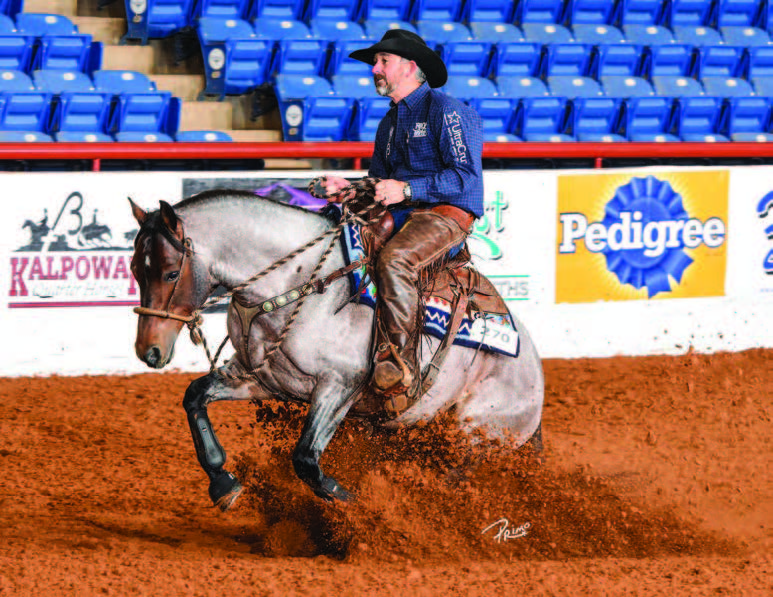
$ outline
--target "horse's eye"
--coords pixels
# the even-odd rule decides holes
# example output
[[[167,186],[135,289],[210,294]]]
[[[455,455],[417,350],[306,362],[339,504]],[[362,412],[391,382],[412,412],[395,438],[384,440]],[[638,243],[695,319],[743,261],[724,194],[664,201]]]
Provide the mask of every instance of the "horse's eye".
[[[178,279],[179,275],[179,271],[173,271],[164,275],[164,280],[167,282],[173,282]]]

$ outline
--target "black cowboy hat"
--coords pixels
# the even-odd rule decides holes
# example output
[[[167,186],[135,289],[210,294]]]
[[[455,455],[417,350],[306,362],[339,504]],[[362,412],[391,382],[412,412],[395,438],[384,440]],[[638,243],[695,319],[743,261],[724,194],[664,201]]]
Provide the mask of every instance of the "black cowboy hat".
[[[425,74],[429,85],[434,88],[443,86],[447,80],[447,71],[445,65],[439,55],[429,47],[421,37],[410,31],[399,29],[390,29],[385,33],[380,41],[368,48],[357,50],[349,54],[350,58],[373,65],[376,53],[387,53],[394,54],[415,62]]]

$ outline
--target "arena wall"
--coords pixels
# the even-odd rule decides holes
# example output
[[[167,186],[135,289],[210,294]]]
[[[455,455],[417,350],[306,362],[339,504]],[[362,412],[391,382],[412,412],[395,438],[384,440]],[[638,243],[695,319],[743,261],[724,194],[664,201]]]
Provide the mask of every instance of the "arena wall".
[[[530,331],[543,358],[563,358],[684,353],[692,348],[699,352],[738,351],[753,347],[773,347],[773,335],[766,326],[773,317],[773,198],[773,166],[727,168],[660,168],[583,171],[492,171],[486,173],[486,214],[476,224],[469,243],[476,265],[493,280],[512,309]],[[273,173],[264,171],[227,176],[221,173],[0,173],[7,208],[0,224],[0,285],[4,297],[0,318],[6,348],[0,363],[0,376],[27,375],[125,373],[148,371],[133,354],[136,317],[130,309],[138,303],[138,290],[128,268],[136,227],[126,197],[152,210],[160,199],[173,203],[190,194],[211,187],[259,189],[278,181],[301,190],[309,183],[310,171]],[[185,371],[207,371],[205,354],[183,334],[178,341],[173,367]],[[204,328],[211,345],[218,343],[225,333],[224,312],[206,314]],[[365,173],[351,170],[342,175],[358,179]]]

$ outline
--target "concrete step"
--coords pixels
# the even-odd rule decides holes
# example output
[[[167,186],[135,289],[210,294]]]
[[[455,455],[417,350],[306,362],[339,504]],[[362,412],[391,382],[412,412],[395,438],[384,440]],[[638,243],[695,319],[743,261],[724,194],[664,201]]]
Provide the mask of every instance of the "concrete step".
[[[77,25],[80,32],[91,35],[93,41],[103,42],[106,45],[117,45],[120,41],[121,37],[126,33],[127,28],[125,19],[117,17],[106,18],[91,16],[74,16],[70,19]]]
[[[155,82],[158,89],[172,92],[175,96],[187,101],[196,101],[200,92],[205,88],[205,77],[201,75],[171,74],[154,74],[149,77]]]
[[[235,142],[282,142],[282,135],[280,131],[262,130],[248,130],[232,129],[223,131],[230,135]]]
[[[233,113],[233,109],[230,103],[212,102],[183,101],[182,106],[179,130],[183,131],[192,130],[225,130],[232,129]]]
[[[42,13],[63,15],[70,17],[77,14],[77,0],[25,0],[23,7],[23,12],[30,13]]]
[[[155,54],[152,46],[132,46],[106,45],[103,52],[102,69],[111,70],[131,70],[141,72],[147,74],[153,74],[155,66]]]
[[[281,118],[277,109],[271,111],[258,117],[257,119],[252,120],[252,112],[253,98],[250,93],[239,96],[227,96],[224,101],[232,104],[234,117],[233,129],[248,129],[282,131]]]
[[[99,8],[99,0],[77,0],[77,12],[73,14],[83,16],[114,17],[123,18],[125,21],[126,15],[124,0],[117,0],[106,6]]]

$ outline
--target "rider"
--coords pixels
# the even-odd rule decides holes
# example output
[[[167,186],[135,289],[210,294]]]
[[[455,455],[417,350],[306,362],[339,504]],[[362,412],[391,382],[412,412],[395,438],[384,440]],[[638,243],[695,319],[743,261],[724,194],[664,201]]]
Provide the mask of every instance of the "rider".
[[[442,59],[417,34],[395,28],[386,32],[380,41],[368,48],[350,53],[351,58],[373,65],[372,72],[377,94],[391,98],[390,109],[380,123],[368,176],[381,179],[375,188],[375,201],[388,208],[394,217],[396,233],[381,250],[376,268],[379,297],[379,316],[377,350],[373,381],[376,390],[389,395],[405,393],[415,380],[417,343],[420,332],[418,282],[422,272],[440,264],[466,240],[475,218],[483,215],[482,143],[483,127],[478,113],[458,100],[435,90],[446,83],[447,71]],[[327,177],[324,185],[330,201],[348,200],[352,192],[336,194],[351,183],[342,177]]]

